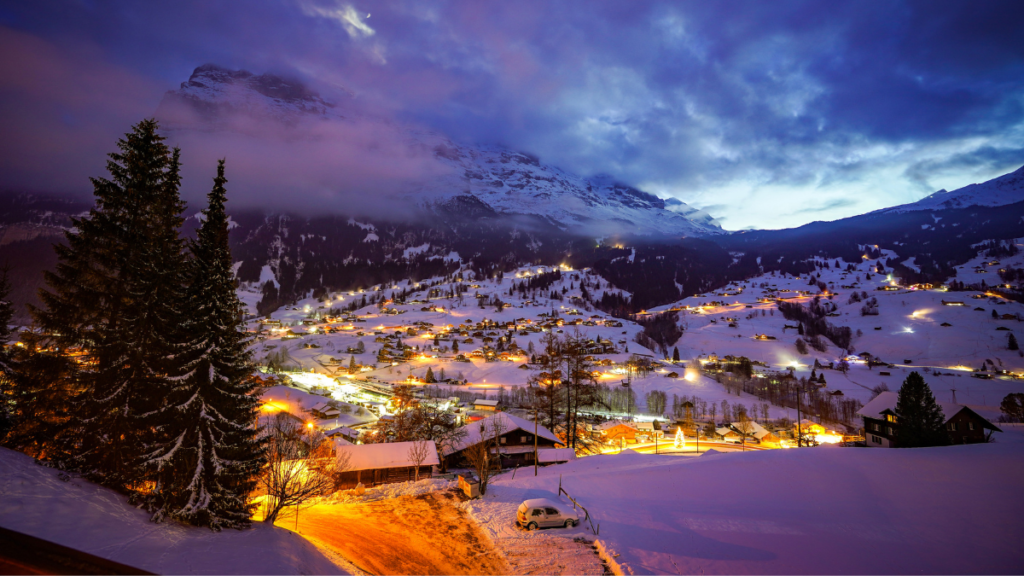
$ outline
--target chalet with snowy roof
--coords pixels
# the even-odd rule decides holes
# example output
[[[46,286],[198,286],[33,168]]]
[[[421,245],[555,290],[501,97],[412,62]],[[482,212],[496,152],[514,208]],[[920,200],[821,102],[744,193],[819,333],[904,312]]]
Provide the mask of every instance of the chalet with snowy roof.
[[[497,413],[491,416],[464,426],[465,435],[459,443],[447,449],[442,456],[449,459],[449,464],[466,465],[465,451],[471,447],[483,443],[487,443],[488,451],[493,454],[500,447],[501,467],[525,465],[533,465],[535,437],[535,423],[506,413]],[[536,429],[536,441],[539,463],[567,461],[566,453],[543,454],[548,451],[564,447],[563,443],[556,435],[546,428],[538,425]],[[494,439],[497,431],[497,443]]]
[[[498,400],[478,399],[474,401],[474,410],[489,411],[493,412],[497,410]]]
[[[664,434],[662,430],[656,430],[654,426],[654,422],[638,422],[635,424],[638,435],[641,437],[641,440],[652,441],[655,437],[659,438],[663,438]]]
[[[723,426],[715,430],[716,437],[721,440],[727,442],[740,442],[740,434],[728,426]]]
[[[413,453],[417,442],[396,442],[392,443],[368,444],[347,446],[337,445],[336,450],[339,463],[345,469],[337,476],[335,489],[352,489],[360,483],[367,487],[414,480],[417,475],[417,465]],[[420,479],[431,478],[433,467],[439,464],[438,454],[434,443],[429,441],[421,444],[426,450],[424,459],[418,465]]]
[[[599,438],[606,442],[618,442],[635,443],[638,430],[636,425],[622,421],[614,420],[595,425],[595,431]]]
[[[899,418],[896,412],[898,397],[896,392],[887,391],[880,394],[857,412],[864,420],[865,441],[868,447],[899,447]],[[969,407],[953,403],[937,402],[945,421],[945,427],[951,444],[964,444],[986,442],[986,431],[1002,431]]]

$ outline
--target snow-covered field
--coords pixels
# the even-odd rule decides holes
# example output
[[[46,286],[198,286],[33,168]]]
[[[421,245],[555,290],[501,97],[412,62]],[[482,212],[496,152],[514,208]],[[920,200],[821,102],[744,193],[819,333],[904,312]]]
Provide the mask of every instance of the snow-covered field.
[[[631,452],[582,458],[566,464],[541,469],[540,474],[504,474],[493,482],[484,498],[469,503],[472,514],[491,534],[500,547],[509,539],[535,538],[539,541],[580,536],[595,540],[607,553],[616,572],[630,574],[784,574],[788,573],[851,574],[990,574],[1019,573],[1024,563],[1024,503],[1019,494],[1024,475],[1024,432],[1012,426],[997,444],[897,450],[877,450],[831,447],[739,453],[709,453],[698,458],[670,458]],[[557,497],[559,482],[592,515],[599,532],[596,536],[586,527],[524,533],[513,527],[515,508],[526,498]]]
[[[0,526],[158,574],[346,574],[306,540],[289,531],[257,523],[252,529],[241,531],[230,530],[218,533],[202,528],[188,527],[172,523],[152,524],[147,513],[129,505],[125,497],[110,490],[79,479],[61,481],[56,470],[37,465],[31,457],[0,447]]]

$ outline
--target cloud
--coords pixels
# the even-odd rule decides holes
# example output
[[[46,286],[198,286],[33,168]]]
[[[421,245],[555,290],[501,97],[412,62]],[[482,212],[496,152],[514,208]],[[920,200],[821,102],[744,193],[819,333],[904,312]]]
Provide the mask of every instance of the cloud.
[[[309,1],[299,2],[304,14],[311,16],[317,16],[337,21],[353,39],[360,39],[372,36],[377,32],[367,24],[363,18],[369,18],[370,14],[363,16],[350,4],[337,3],[330,7],[325,7]]]
[[[92,190],[87,177],[105,164],[105,153],[114,151],[115,142],[132,124],[152,114],[152,104],[161,92],[161,86],[156,82],[104,61],[99,55],[97,46],[88,42],[76,42],[71,47],[59,46],[35,36],[0,26],[0,77],[4,77],[4,86],[0,93],[0,131],[5,135],[0,140],[0,186],[10,189],[47,192],[80,193]]]
[[[172,6],[115,0],[98,5],[39,0],[8,7],[6,21],[78,69],[114,74],[125,89],[109,94],[116,106],[94,101],[98,115],[75,114],[76,83],[98,84],[73,74],[30,88],[0,112],[0,121],[21,127],[6,146],[22,161],[6,160],[0,182],[61,179],[40,167],[57,143],[40,144],[30,126],[44,126],[58,134],[94,134],[97,143],[125,130],[118,105],[127,110],[155,109],[154,87],[173,88],[197,65],[208,61],[256,72],[287,71],[326,90],[345,90],[358,105],[398,125],[421,125],[467,143],[495,142],[534,153],[546,162],[585,175],[602,172],[662,196],[670,195],[721,218],[728,228],[795,226],[814,219],[833,219],[915,200],[939,188],[953,189],[1018,167],[1024,142],[1024,39],[1016,23],[1024,20],[1024,4],[1014,0],[974,3],[899,0],[882,5],[794,0],[770,3],[726,1],[710,3],[588,1],[491,3],[467,0],[426,3],[381,0],[372,4],[373,19],[353,3],[300,0],[296,3],[176,3]],[[294,178],[282,164],[281,187]]]

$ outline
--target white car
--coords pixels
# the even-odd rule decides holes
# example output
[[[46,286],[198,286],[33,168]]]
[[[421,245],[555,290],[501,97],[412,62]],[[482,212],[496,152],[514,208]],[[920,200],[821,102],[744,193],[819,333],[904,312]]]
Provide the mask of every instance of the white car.
[[[535,530],[539,528],[561,526],[568,528],[573,527],[579,524],[579,517],[575,510],[556,500],[543,499],[532,499],[524,501],[517,510],[517,524],[529,530]]]

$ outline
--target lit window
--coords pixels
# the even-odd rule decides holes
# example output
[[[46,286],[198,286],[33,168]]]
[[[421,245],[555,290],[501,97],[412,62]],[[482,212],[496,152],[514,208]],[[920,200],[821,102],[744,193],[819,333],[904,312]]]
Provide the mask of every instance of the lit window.
[[[969,429],[970,431],[974,431],[975,430],[975,426],[974,422],[969,422]]]

